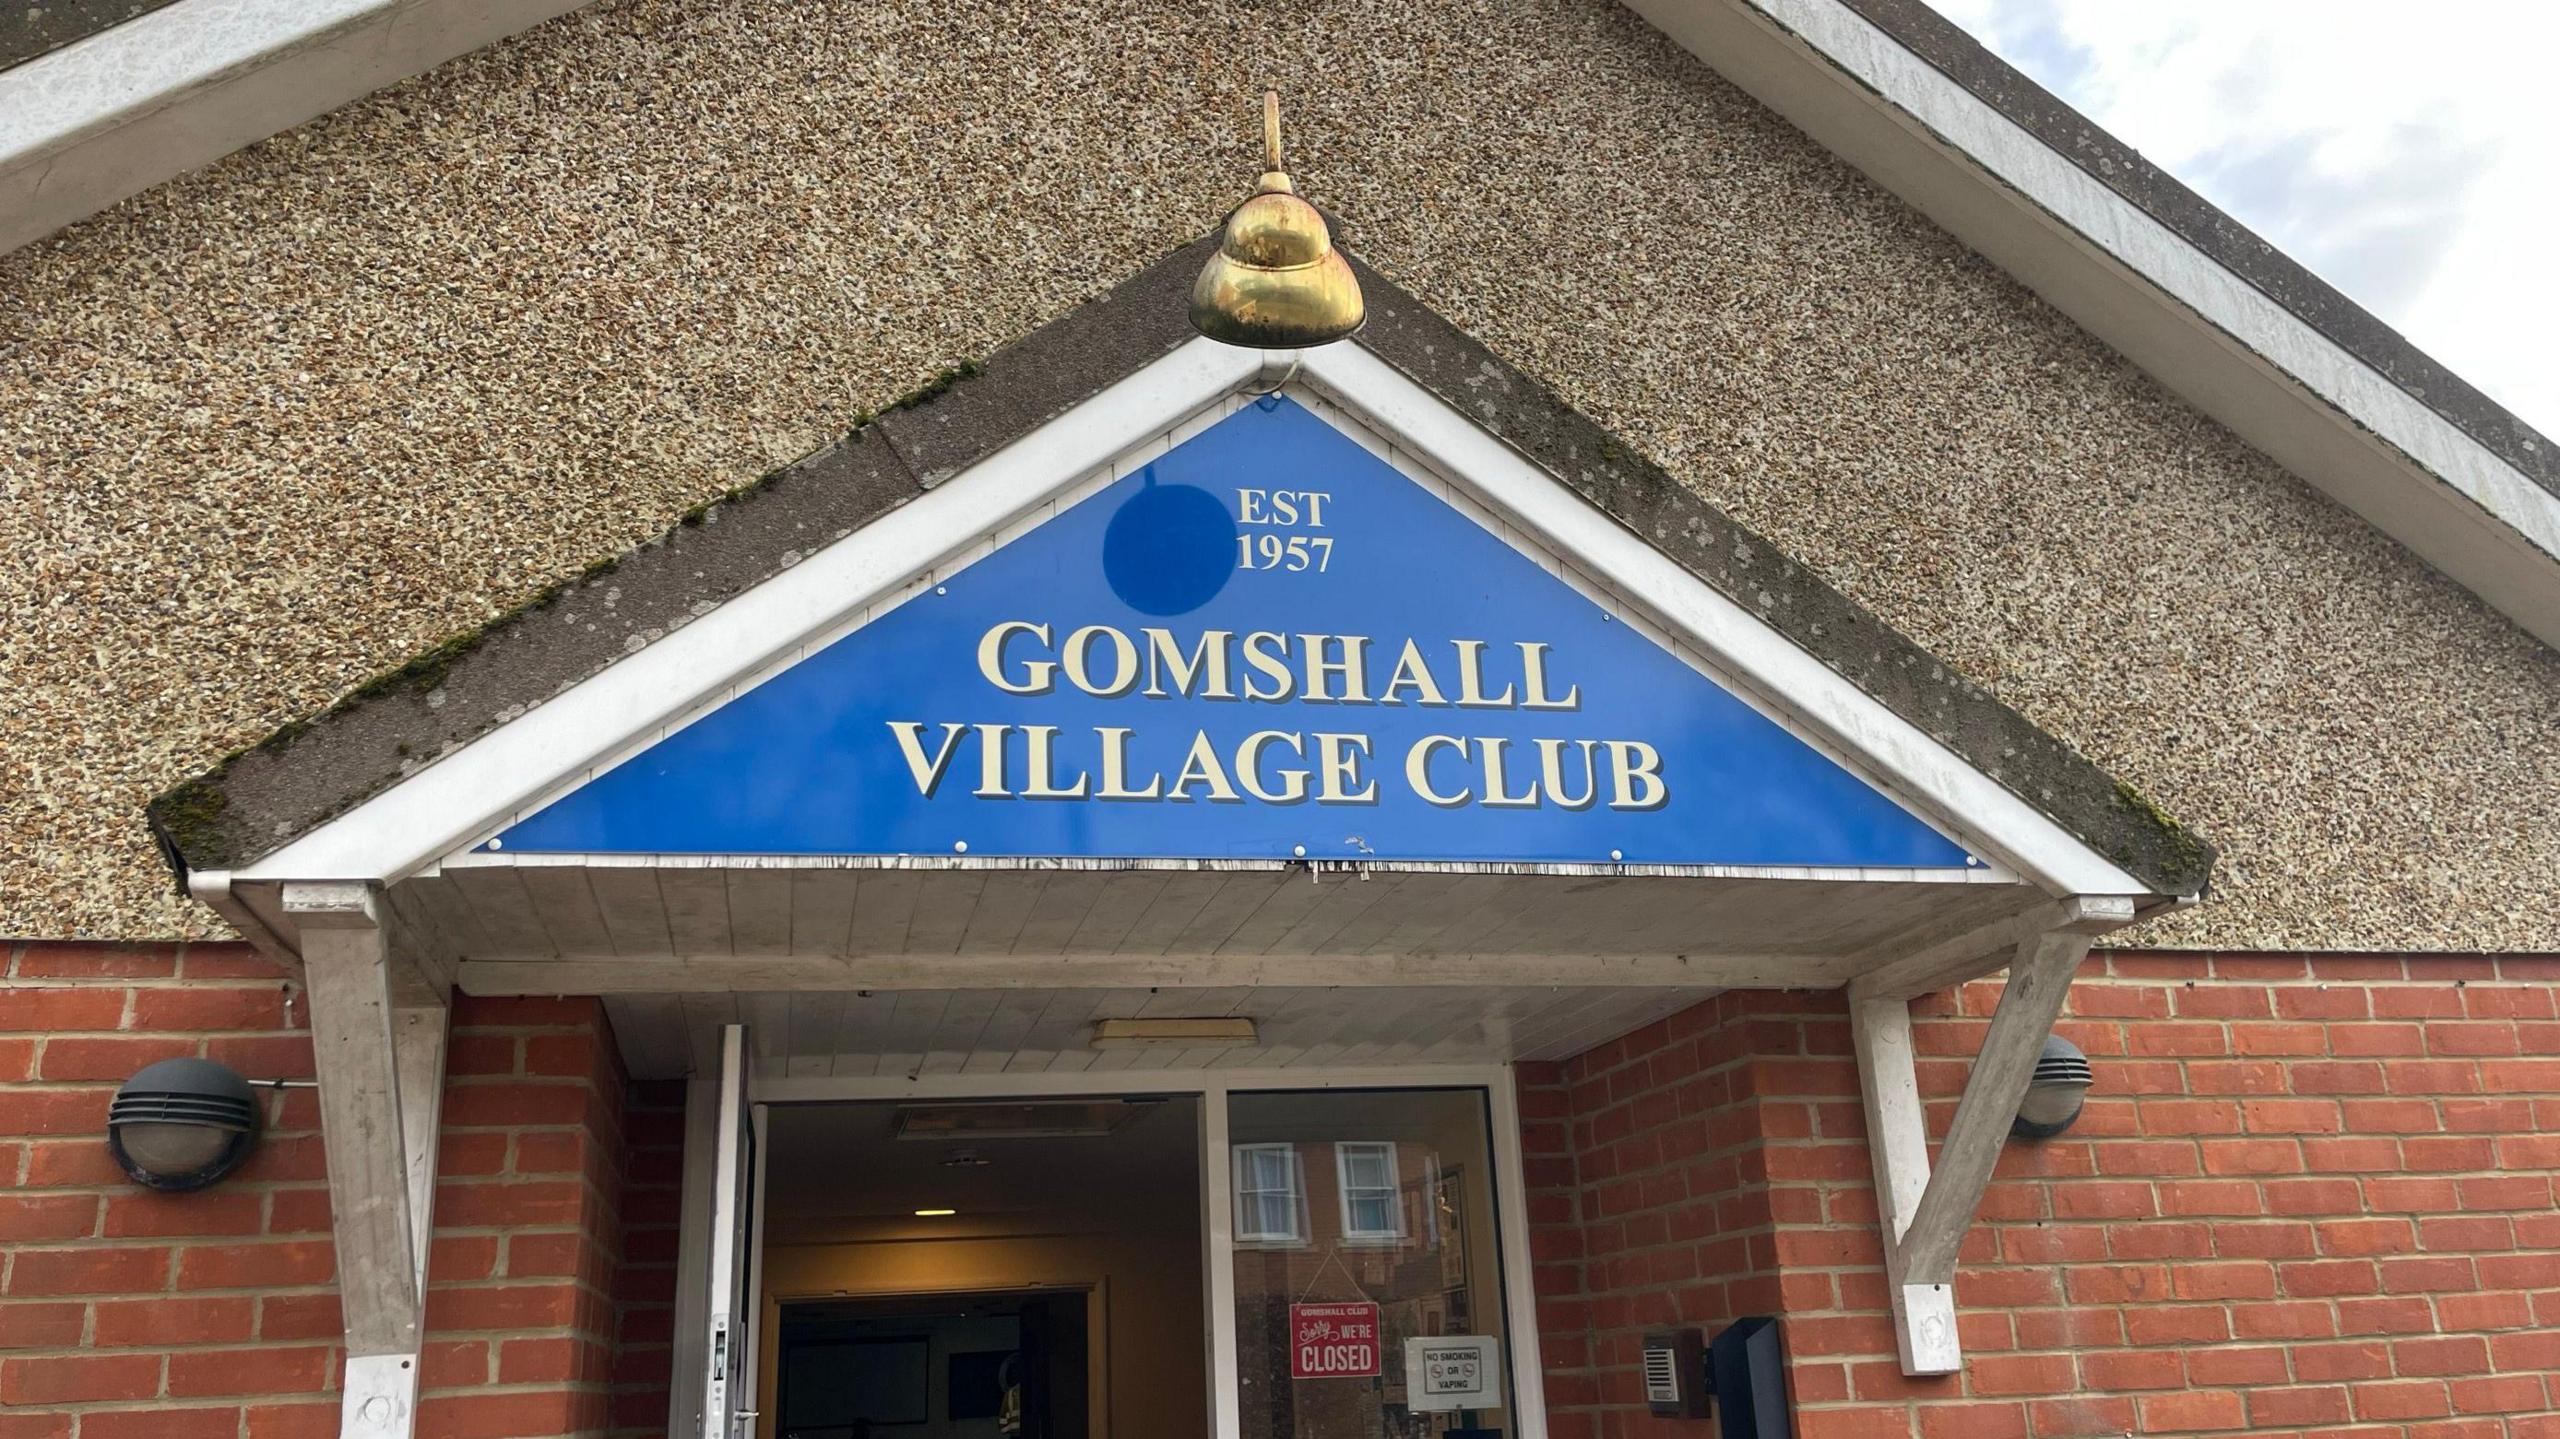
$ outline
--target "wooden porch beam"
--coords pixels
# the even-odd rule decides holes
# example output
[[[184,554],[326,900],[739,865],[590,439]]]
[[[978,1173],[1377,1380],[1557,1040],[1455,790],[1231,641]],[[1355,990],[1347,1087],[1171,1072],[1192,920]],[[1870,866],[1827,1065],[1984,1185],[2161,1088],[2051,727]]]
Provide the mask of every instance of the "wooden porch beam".
[[[330,1183],[339,1287],[347,1350],[340,1433],[365,1439],[406,1439],[414,1430],[428,1242],[431,1233],[435,1151],[447,1034],[446,991],[393,948],[379,891],[370,884],[286,884],[282,903],[298,928],[310,1003],[323,1141]]]
[[[1852,1002],[1852,1033],[1858,1062],[1898,1354],[1905,1375],[1951,1374],[1962,1368],[1951,1284],[1911,1284],[1904,1262],[1902,1243],[1931,1177],[1923,1105],[1918,1089],[1908,1001],[1897,999],[1865,999]]]
[[[393,1013],[392,1049],[402,1127],[402,1155],[407,1187],[413,1269],[422,1304],[437,1176],[436,1164],[450,1012],[440,996],[431,1002],[396,1004]]]
[[[2064,930],[2094,935],[2132,923],[2137,916],[2134,898],[2122,896],[2075,896],[2040,904],[2022,912],[1950,934],[1867,952],[1853,966],[1848,992],[1853,1003],[1869,999],[1909,999],[1952,987],[2000,969],[2023,941],[2046,932]]]

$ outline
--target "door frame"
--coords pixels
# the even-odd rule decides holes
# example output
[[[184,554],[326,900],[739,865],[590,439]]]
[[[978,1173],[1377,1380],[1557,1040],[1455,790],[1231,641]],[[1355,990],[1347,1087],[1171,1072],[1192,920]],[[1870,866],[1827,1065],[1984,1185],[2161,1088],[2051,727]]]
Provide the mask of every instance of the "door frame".
[[[1511,1064],[1455,1066],[1227,1068],[1120,1068],[1108,1070],[961,1073],[761,1079],[752,1088],[759,1130],[765,1109],[774,1105],[937,1099],[987,1099],[1154,1094],[1197,1097],[1209,1434],[1212,1439],[1241,1439],[1231,1174],[1228,1162],[1228,1098],[1238,1091],[1416,1088],[1477,1089],[1486,1093],[1503,1295],[1513,1391],[1510,1410],[1518,1439],[1548,1439],[1517,1097]],[[679,1275],[708,1268],[710,1234],[690,1224],[680,1234]],[[688,1190],[699,1167],[707,1185],[711,1153],[689,1142],[684,1157]],[[685,1312],[686,1294],[680,1286],[675,1322],[678,1335],[707,1326],[707,1312]],[[759,1294],[759,1331],[776,1309]]]

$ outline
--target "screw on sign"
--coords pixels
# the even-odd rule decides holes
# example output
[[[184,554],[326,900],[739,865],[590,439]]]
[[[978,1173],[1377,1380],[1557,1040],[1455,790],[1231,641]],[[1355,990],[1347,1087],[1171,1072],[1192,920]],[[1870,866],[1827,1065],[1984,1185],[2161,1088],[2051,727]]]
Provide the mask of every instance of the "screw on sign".
[[[1290,1306],[1290,1376],[1293,1380],[1339,1378],[1377,1378],[1382,1372],[1378,1304],[1366,1302],[1297,1303]]]

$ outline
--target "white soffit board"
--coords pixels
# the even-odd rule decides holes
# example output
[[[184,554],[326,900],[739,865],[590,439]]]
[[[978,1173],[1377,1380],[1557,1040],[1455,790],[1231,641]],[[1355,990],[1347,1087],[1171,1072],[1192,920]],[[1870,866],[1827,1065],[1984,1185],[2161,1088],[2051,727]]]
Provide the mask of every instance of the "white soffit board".
[[[1635,11],[1737,85],[2007,271],[2186,400],[2554,646],[2560,646],[2560,499],[2394,382],[1837,0],[1623,0]]]
[[[497,857],[465,854],[496,831],[1020,534],[1083,493],[1149,462],[1217,418],[1263,369],[1264,355],[1196,339],[909,503],[231,876],[234,882],[329,877],[395,880],[444,864],[476,865]],[[1306,354],[1302,378],[1346,411],[1333,422],[1401,467],[1411,462],[1485,508],[1496,532],[1562,577],[1602,589],[1662,629],[1656,639],[1797,735],[1910,804],[1998,866],[1986,880],[2015,875],[2054,894],[2145,894],[2146,887],[1900,716],[1774,632],[1382,361],[1349,343]]]
[[[570,10],[586,0],[182,0],[0,73],[0,254],[21,247],[133,194],[398,81]]]
[[[1466,988],[1268,986],[1206,990],[1055,988],[848,993],[804,990],[698,994],[607,994],[603,1000],[627,1064],[640,1078],[681,1077],[719,1024],[767,1018],[756,1059],[765,1078],[809,1080],[812,1100],[827,1082],[960,1074],[1009,1077],[1071,1075],[1087,1081],[1107,1074],[1214,1068],[1222,1071],[1496,1063],[1564,1058],[1708,998],[1713,989],[1485,985]],[[1094,1049],[1089,1041],[1095,1025],[1117,1019],[1203,1015],[1247,1017],[1260,1031],[1250,1045],[1166,1045],[1143,1049]]]

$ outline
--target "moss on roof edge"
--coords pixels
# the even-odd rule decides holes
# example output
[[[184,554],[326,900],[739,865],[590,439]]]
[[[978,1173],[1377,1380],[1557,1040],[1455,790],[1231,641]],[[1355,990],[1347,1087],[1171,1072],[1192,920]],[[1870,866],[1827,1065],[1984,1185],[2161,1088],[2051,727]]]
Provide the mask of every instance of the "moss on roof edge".
[[[2163,895],[2200,896],[2207,891],[2217,851],[2207,841],[2118,777],[1960,673],[1558,395],[1400,288],[1371,265],[1352,257],[1371,298],[1369,323],[1358,339],[1364,347],[1578,494],[1706,585],[1749,609],[1777,632],[2137,880]],[[1774,592],[1785,592],[1789,604],[1752,604]],[[1736,549],[1774,561],[1732,558]],[[1699,543],[1702,530],[1718,536],[1715,543]]]
[[[1728,598],[1776,589],[1803,603],[1765,619],[1796,644],[2158,894],[2195,895],[2206,891],[2215,848],[2146,797],[1942,662],[1424,304],[1355,258],[1371,293],[1370,320],[1357,342],[1430,390]],[[183,884],[187,871],[230,868],[274,850],[266,836],[245,835],[225,782],[243,760],[281,758],[314,727],[384,702],[431,692],[458,664],[626,561],[707,522],[720,507],[770,494],[785,478],[868,438],[882,419],[924,407],[988,370],[971,359],[946,369],[880,409],[859,415],[840,439],[692,506],[654,537],[543,588],[524,602],[352,688],[322,712],[290,723],[154,798],[146,808],[152,832]],[[1144,362],[1143,342],[1188,334],[1174,292],[1186,292],[1204,239],[1179,248],[1108,292],[999,349],[1005,381],[981,403],[1017,438],[1042,416],[1015,404],[1019,388],[1055,390],[1061,382],[1095,391]],[[302,812],[289,833],[303,833],[356,807],[415,771],[395,765]],[[911,463],[906,475],[920,494],[951,472],[905,450],[921,437],[893,426],[881,444]],[[1776,562],[1732,561],[1695,539],[1697,530],[1721,531]],[[1514,403],[1498,408],[1476,387],[1488,381]],[[1090,319],[1095,309],[1120,311],[1117,319]]]
[[[861,443],[881,417],[927,406],[964,382],[985,374],[981,361],[966,358],[877,409],[858,413],[847,431],[787,462],[689,507],[654,535],[552,583],[474,627],[448,636],[399,664],[363,680],[316,713],[285,722],[259,740],[228,753],[209,768],[159,793],[146,804],[146,820],[183,893],[189,869],[215,867],[197,862],[203,856],[219,856],[226,864],[237,851],[220,825],[230,803],[221,783],[241,761],[253,756],[282,757],[314,726],[382,699],[429,692],[440,685],[456,663],[583,586],[614,572],[632,555],[667,542],[683,530],[700,527],[715,509],[763,495],[815,458],[845,444]],[[336,813],[354,808],[402,777],[395,774],[371,789],[348,796]]]

